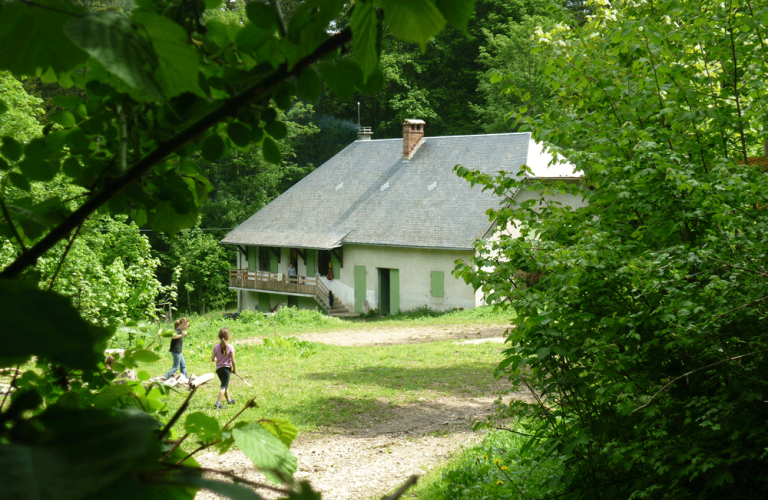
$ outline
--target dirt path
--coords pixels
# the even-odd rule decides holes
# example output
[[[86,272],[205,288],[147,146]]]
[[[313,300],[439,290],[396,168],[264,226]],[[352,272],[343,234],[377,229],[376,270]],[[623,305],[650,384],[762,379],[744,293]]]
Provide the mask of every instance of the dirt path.
[[[489,414],[499,391],[502,387],[498,385],[490,393],[474,398],[459,398],[451,396],[420,400],[409,404],[389,405],[389,401],[381,401],[391,409],[376,420],[358,422],[300,435],[290,448],[298,459],[297,480],[309,480],[315,489],[323,492],[323,500],[361,500],[380,497],[398,486],[413,474],[421,475],[460,448],[473,444],[482,438],[481,434],[471,432],[471,422]],[[304,340],[344,346],[405,344],[449,340],[460,342],[501,341],[506,328],[451,325],[391,329],[380,327],[373,327],[364,331],[341,331],[299,335]],[[251,480],[262,481],[263,477],[253,469],[249,459],[237,450],[221,456],[214,453],[203,454],[198,458],[202,466],[232,472]],[[197,494],[197,500],[206,500],[219,498],[207,492]]]

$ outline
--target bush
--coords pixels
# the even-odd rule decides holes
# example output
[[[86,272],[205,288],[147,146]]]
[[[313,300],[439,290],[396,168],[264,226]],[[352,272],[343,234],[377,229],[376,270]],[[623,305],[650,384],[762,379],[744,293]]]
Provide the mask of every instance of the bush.
[[[417,490],[419,500],[448,500],[519,499],[541,498],[546,495],[555,495],[558,491],[551,491],[548,485],[551,479],[560,473],[562,468],[556,456],[542,463],[535,463],[529,459],[521,458],[521,451],[527,439],[511,432],[498,431],[487,434],[480,445],[466,450],[456,459],[450,462],[432,482],[428,481]]]

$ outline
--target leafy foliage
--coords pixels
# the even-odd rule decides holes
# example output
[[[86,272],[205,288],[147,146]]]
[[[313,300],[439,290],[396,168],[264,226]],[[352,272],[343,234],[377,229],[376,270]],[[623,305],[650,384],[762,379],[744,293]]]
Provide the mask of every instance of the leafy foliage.
[[[223,309],[233,304],[236,300],[233,292],[229,290],[228,274],[230,267],[227,250],[220,245],[217,238],[210,233],[200,231],[190,230],[181,232],[173,239],[160,235],[163,245],[155,245],[155,251],[165,270],[172,270],[173,276],[167,276],[169,281],[175,281],[180,288],[176,308],[186,312]]]
[[[526,45],[517,26],[530,16],[541,18],[551,15],[546,9],[548,3],[540,0],[503,1],[497,0],[477,0],[476,15],[464,23],[456,23],[447,16],[450,25],[427,43],[426,53],[419,44],[405,43],[396,37],[394,31],[384,25],[381,41],[380,73],[373,72],[368,80],[381,79],[381,85],[371,94],[360,91],[352,98],[340,97],[331,92],[326,92],[315,107],[320,114],[356,119],[358,101],[360,105],[362,125],[371,126],[376,138],[399,137],[402,133],[402,120],[406,118],[419,118],[427,121],[428,133],[432,135],[450,135],[480,133],[490,128],[488,123],[507,112],[497,108],[509,99],[496,99],[501,89],[496,86],[488,88],[484,75],[488,68],[484,54],[495,52],[496,36],[508,36],[520,47]],[[528,52],[502,51],[501,56],[514,58],[518,63],[529,64]],[[413,9],[421,8],[421,4],[414,3]]]
[[[0,71],[10,71],[15,78],[40,76],[42,83],[77,89],[52,98],[54,105],[40,136],[30,122],[27,136],[14,130],[2,136],[0,172],[0,232],[7,263],[0,275],[0,298],[7,327],[2,331],[6,345],[0,367],[12,367],[35,355],[35,366],[11,369],[12,395],[0,401],[0,465],[14,478],[6,483],[16,498],[192,498],[201,487],[235,498],[259,498],[249,487],[203,477],[192,455],[180,446],[191,434],[202,443],[198,450],[216,446],[221,452],[237,443],[256,465],[283,485],[279,491],[292,498],[316,498],[308,486],[292,484],[296,461],[287,448],[295,430],[286,422],[274,420],[260,424],[230,421],[219,429],[193,413],[183,435],[174,430],[195,392],[173,413],[163,402],[166,389],[148,382],[145,370],[136,374],[140,380],[119,383],[100,361],[110,330],[88,324],[70,299],[54,292],[59,271],[93,225],[116,223],[114,219],[93,219],[97,215],[113,216],[172,235],[197,224],[201,208],[213,187],[194,158],[216,163],[235,149],[260,151],[266,163],[279,164],[286,156],[277,143],[290,134],[281,111],[290,109],[300,75],[319,64],[325,84],[344,95],[359,89],[374,90],[381,81],[375,78],[381,34],[385,25],[423,47],[447,20],[462,26],[471,13],[472,0],[403,3],[359,0],[348,6],[337,0],[289,2],[293,14],[286,21],[278,2],[251,2],[244,12],[223,12],[220,1],[138,0],[135,9],[118,1],[95,6],[99,11],[69,0],[34,0],[0,2],[0,44],[14,48],[0,54]],[[149,277],[156,263],[145,259],[146,241],[133,231],[127,241],[110,248],[108,237],[91,241],[105,244],[91,255],[121,291],[135,287],[138,293],[108,297],[114,318],[144,308],[147,300],[161,290]],[[147,346],[166,334],[149,335],[138,324],[125,333],[137,343],[112,366],[135,367],[158,358]],[[21,93],[16,86],[0,95],[0,115],[6,115]],[[308,72],[301,90],[315,93],[318,80]],[[353,31],[344,17],[369,12]],[[129,268],[127,249],[144,269]],[[40,276],[52,270],[53,278],[47,284]],[[346,55],[352,44],[358,49],[352,59]],[[249,400],[240,414],[256,406]],[[59,284],[65,291],[74,284],[63,281]],[[413,16],[426,13],[429,23]],[[217,14],[206,20],[206,9]],[[78,249],[86,256],[90,246]]]
[[[564,489],[564,498],[754,498],[766,496],[766,407],[763,401],[768,371],[765,263],[768,184],[760,156],[765,155],[767,57],[766,6],[747,2],[716,5],[684,0],[647,3],[619,2],[603,7],[582,27],[563,27],[537,35],[546,61],[547,89],[556,97],[551,107],[540,115],[526,115],[526,109],[515,110],[514,117],[584,174],[582,183],[546,182],[511,176],[489,178],[460,168],[465,178],[509,197],[509,205],[492,211],[498,226],[511,228],[496,240],[480,242],[474,267],[462,266],[459,273],[502,304],[513,304],[519,316],[498,375],[508,376],[517,388],[530,390],[539,404],[512,403],[508,415],[525,416],[533,453],[545,458],[553,453],[564,457],[564,471],[553,486]],[[557,201],[562,193],[584,198],[589,205],[575,210]],[[511,193],[542,190],[542,199],[518,202]]]
[[[510,432],[495,432],[487,433],[479,445],[462,451],[459,457],[450,461],[438,475],[431,474],[417,488],[419,500],[438,500],[449,499],[462,500],[491,499],[500,498],[518,500],[534,498],[543,498],[551,492],[547,482],[562,473],[559,461],[556,457],[538,463],[525,458],[525,453],[521,454],[527,440],[524,436]]]

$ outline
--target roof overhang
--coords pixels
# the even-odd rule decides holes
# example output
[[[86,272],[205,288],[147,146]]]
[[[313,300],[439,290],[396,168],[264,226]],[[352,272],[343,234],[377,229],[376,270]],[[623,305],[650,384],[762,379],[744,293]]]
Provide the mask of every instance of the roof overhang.
[[[260,246],[315,249],[328,250],[342,246],[344,237],[348,234],[349,230],[337,231],[319,231],[315,232],[302,230],[292,231],[276,231],[267,229],[255,231],[244,228],[237,228],[228,234],[220,243],[227,245]]]

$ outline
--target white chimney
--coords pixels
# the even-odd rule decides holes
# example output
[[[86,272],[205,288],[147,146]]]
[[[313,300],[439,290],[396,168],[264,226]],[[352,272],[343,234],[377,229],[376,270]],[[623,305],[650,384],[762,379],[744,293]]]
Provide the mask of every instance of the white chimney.
[[[366,140],[371,140],[372,135],[372,131],[371,127],[359,127],[358,131],[357,140],[365,141]]]

